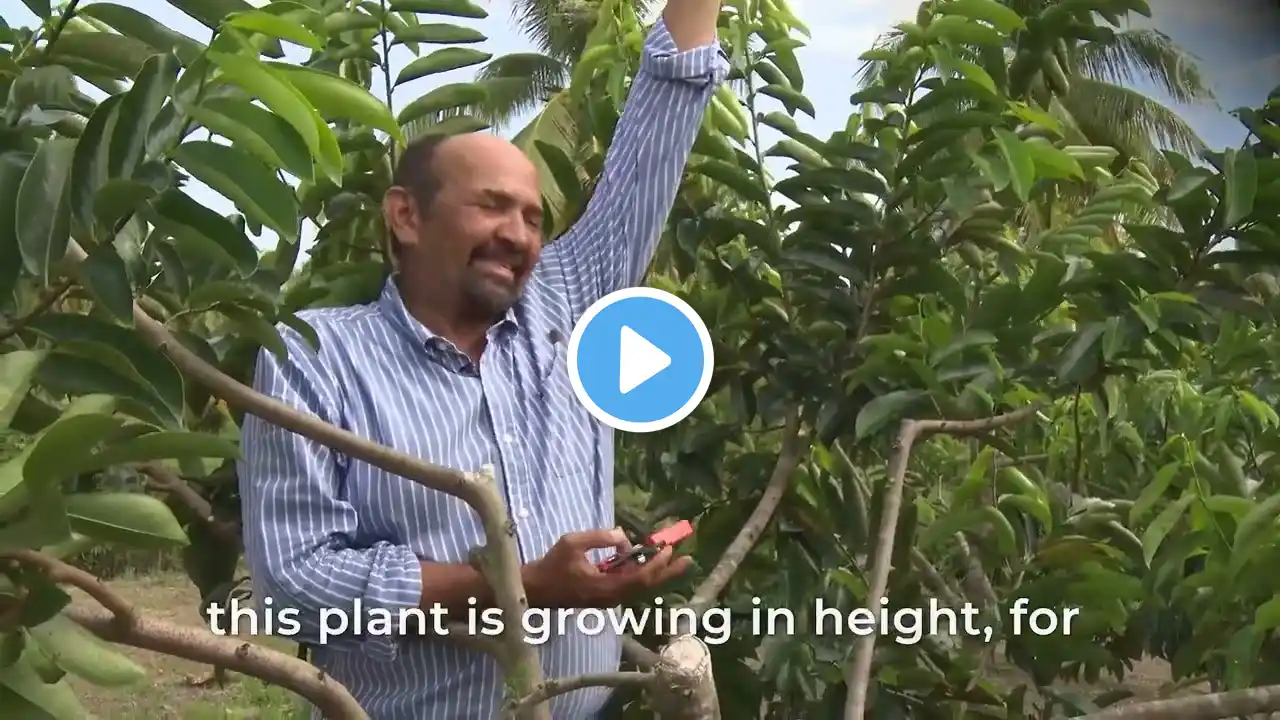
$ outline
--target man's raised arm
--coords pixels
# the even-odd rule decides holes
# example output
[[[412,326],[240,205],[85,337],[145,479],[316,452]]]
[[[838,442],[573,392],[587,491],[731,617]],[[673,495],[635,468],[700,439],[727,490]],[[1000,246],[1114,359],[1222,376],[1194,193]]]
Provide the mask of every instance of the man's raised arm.
[[[580,315],[594,300],[615,290],[639,285],[653,256],[665,220],[670,211],[699,126],[714,91],[728,74],[728,64],[716,40],[716,24],[722,0],[668,0],[663,16],[646,39],[640,68],[633,82],[606,159],[603,175],[580,221],[548,248],[543,258],[560,264],[571,292],[574,316]]]

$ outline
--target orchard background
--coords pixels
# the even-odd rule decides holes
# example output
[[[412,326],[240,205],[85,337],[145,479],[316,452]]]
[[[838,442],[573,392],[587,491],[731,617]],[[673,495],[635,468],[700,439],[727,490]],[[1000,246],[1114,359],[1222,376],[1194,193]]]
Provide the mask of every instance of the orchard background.
[[[619,519],[638,532],[678,517],[694,520],[697,569],[664,603],[732,607],[744,620],[732,641],[710,647],[715,692],[665,718],[1053,718],[1147,708],[1145,717],[1213,718],[1280,710],[1280,525],[1277,313],[1280,309],[1280,92],[1234,113],[1245,139],[1234,147],[1208,147],[1176,112],[1131,87],[1140,74],[1181,104],[1213,101],[1196,62],[1164,35],[1130,23],[1153,12],[1144,0],[929,0],[842,72],[853,94],[839,130],[820,138],[802,120],[817,113],[797,58],[810,30],[785,0],[728,0],[720,30],[734,73],[707,114],[648,283],[683,296],[715,330],[717,370],[709,397],[690,419],[663,433],[621,439],[617,468]],[[245,389],[257,351],[282,352],[278,322],[310,335],[299,310],[372,300],[388,268],[378,204],[397,150],[418,135],[502,127],[542,168],[551,242],[581,211],[602,162],[653,8],[621,0],[518,0],[516,20],[538,51],[496,55],[476,27],[490,10],[469,0],[184,0],[165,3],[200,23],[202,35],[184,35],[131,4],[21,0],[38,23],[0,23],[0,613],[0,715],[17,718],[148,717],[300,717],[292,690],[341,703],[341,689],[318,688],[283,639],[217,640],[200,627],[202,606],[242,595],[235,465],[239,420],[263,405]],[[847,610],[972,602],[997,626],[994,644],[944,637],[908,646],[812,634],[813,599]],[[1012,635],[1001,618],[1019,597],[1038,607],[1080,607],[1072,636]],[[619,717],[649,717],[663,687],[652,670],[616,677]],[[751,598],[797,612],[796,635],[752,636]],[[415,482],[446,484],[483,506],[483,478],[401,463]],[[535,718],[539,678],[515,672],[511,710]],[[647,666],[668,638],[642,637],[628,655]],[[393,88],[424,79],[445,80],[403,102]],[[271,419],[306,434],[327,432],[278,414]],[[1140,705],[1169,696],[1178,707]]]

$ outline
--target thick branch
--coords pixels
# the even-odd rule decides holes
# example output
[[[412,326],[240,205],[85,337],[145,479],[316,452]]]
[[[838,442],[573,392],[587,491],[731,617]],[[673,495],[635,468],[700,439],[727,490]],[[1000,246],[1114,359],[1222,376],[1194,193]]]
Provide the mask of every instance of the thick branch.
[[[32,322],[50,308],[74,286],[74,280],[66,279],[59,283],[46,289],[37,302],[28,312],[15,319],[11,325],[5,328],[0,328],[0,341],[4,341],[22,331]]]
[[[249,675],[293,691],[319,708],[325,717],[335,720],[369,720],[367,714],[345,688],[309,663],[286,654],[229,636],[221,637],[199,628],[174,625],[138,616],[125,625],[109,614],[98,610],[70,606],[65,612],[68,617],[105,641],[152,651]]]
[[[1208,720],[1280,712],[1280,685],[1272,685],[1190,697],[1158,700],[1115,707],[1077,718],[1077,720],[1180,720]]]
[[[487,543],[481,554],[481,570],[494,592],[497,605],[506,619],[502,660],[507,677],[521,696],[539,689],[544,679],[537,647],[525,641],[522,619],[529,606],[520,575],[520,560],[512,526],[495,483],[492,465],[478,472],[465,473],[432,465],[412,456],[378,444],[300,412],[282,402],[253,390],[213,367],[180,343],[165,326],[152,318],[135,302],[132,309],[136,333],[170,360],[187,377],[193,379],[225,402],[275,425],[325,445],[353,459],[357,459],[421,485],[462,499],[479,515]],[[88,255],[74,239],[68,245],[67,259],[76,269]],[[550,720],[544,705],[530,714],[529,720]]]
[[[324,712],[325,716],[337,720],[368,720],[368,716],[346,689],[307,663],[286,654],[229,637],[220,637],[200,628],[184,627],[150,620],[138,614],[131,605],[96,576],[31,549],[6,554],[4,558],[44,573],[51,581],[79,588],[107,611],[73,606],[64,611],[67,616],[103,640],[148,650],[229,669],[279,685],[304,697]]]
[[[613,688],[634,687],[649,687],[654,681],[655,675],[650,672],[621,671],[608,673],[590,674],[547,680],[539,690],[522,700],[513,707],[513,712],[519,712],[548,701],[553,697],[584,688],[601,686]]]
[[[970,435],[1001,428],[1026,419],[1038,411],[1040,405],[1034,405],[987,419],[964,421],[932,420],[903,420],[895,444],[895,452],[889,467],[890,484],[885,496],[866,606],[871,613],[876,613],[886,592],[906,473],[915,440],[935,434]],[[858,638],[853,661],[847,669],[846,680],[848,691],[844,712],[844,720],[863,720],[875,641],[874,633]]]
[[[721,714],[712,669],[710,650],[702,640],[693,635],[682,635],[675,638],[662,649],[659,662],[654,669],[655,676],[651,689],[651,703],[658,717],[664,720],[720,720]]]
[[[959,608],[965,604],[963,597],[918,548],[913,547],[911,551],[911,561],[913,566],[924,578],[939,597],[952,608]]]
[[[754,546],[772,518],[781,502],[802,459],[804,447],[800,437],[799,411],[793,410],[787,419],[780,453],[769,481],[759,502],[754,510],[714,567],[698,588],[686,606],[700,613],[712,606]]]

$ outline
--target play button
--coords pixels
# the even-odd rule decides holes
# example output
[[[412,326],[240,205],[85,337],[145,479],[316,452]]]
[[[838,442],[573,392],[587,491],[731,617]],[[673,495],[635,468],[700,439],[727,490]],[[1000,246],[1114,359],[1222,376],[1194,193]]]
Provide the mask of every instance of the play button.
[[[688,304],[670,293],[650,288],[629,288],[611,293],[590,306],[574,328],[568,346],[568,371],[577,398],[596,419],[617,430],[640,433],[664,430],[689,416],[705,396],[710,384],[714,363],[712,343],[707,327]]]
[[[666,368],[671,364],[671,357],[637,333],[628,326],[623,326],[621,330],[620,345],[619,389],[624,396]]]

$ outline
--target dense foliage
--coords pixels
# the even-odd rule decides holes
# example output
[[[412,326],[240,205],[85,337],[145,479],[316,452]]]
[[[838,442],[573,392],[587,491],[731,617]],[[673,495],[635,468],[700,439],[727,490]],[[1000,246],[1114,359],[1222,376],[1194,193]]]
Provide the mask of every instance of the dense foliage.
[[[660,434],[625,437],[618,465],[620,516],[638,529],[675,517],[695,519],[698,572],[667,601],[689,598],[762,501],[760,536],[718,601],[736,611],[734,637],[712,648],[724,717],[842,717],[854,641],[814,630],[814,599],[842,609],[916,606],[973,602],[996,630],[991,644],[960,636],[877,644],[867,718],[1044,717],[1084,714],[1123,698],[1062,694],[1054,682],[1122,673],[1144,655],[1170,660],[1176,679],[1204,678],[1217,690],[1280,683],[1280,582],[1268,572],[1278,558],[1280,420],[1275,412],[1280,245],[1280,95],[1236,115],[1251,133],[1242,147],[1194,155],[1107,145],[1134,130],[1084,121],[1066,98],[1129,13],[1151,14],[1144,0],[927,1],[891,42],[865,54],[878,70],[855,95],[846,127],[823,140],[798,128],[796,114],[813,114],[795,52],[808,30],[781,0],[728,1],[721,30],[734,73],[709,110],[649,282],[686,298],[714,329],[718,366],[709,398],[688,421]],[[180,371],[137,325],[134,302],[207,363],[247,382],[257,350],[282,352],[277,323],[309,333],[299,309],[371,300],[387,269],[378,203],[407,134],[484,128],[466,109],[511,102],[512,82],[464,20],[486,15],[468,0],[209,2],[167,0],[208,27],[209,38],[190,39],[121,4],[24,1],[44,22],[36,28],[0,28],[0,89],[6,90],[0,149],[0,419],[0,552],[12,560],[0,591],[0,711],[18,717],[84,717],[65,672],[108,685],[136,681],[141,672],[63,613],[69,597],[30,551],[65,559],[92,545],[183,546],[191,578],[211,600],[234,585],[236,412]],[[545,197],[559,233],[582,210],[636,66],[644,29],[633,5],[603,0],[567,87],[552,87],[543,113],[516,138],[545,171]],[[978,419],[1032,405],[1036,412],[999,430],[920,440],[907,467],[886,587],[872,568],[895,486],[889,460],[903,418]],[[424,50],[391,84],[463,67],[485,68],[477,82],[445,84],[397,111],[378,98],[390,45]],[[1037,607],[1080,609],[1070,636],[1014,634],[1006,618],[1018,597]],[[761,637],[750,633],[751,598],[796,612],[796,633]],[[194,177],[236,203],[238,214],[223,218],[183,189]],[[308,261],[299,267],[299,239],[305,222],[320,227]],[[312,50],[305,65],[281,63],[283,42]],[[254,244],[266,228],[280,239],[265,255]],[[781,175],[766,170],[766,157],[790,161]]]

